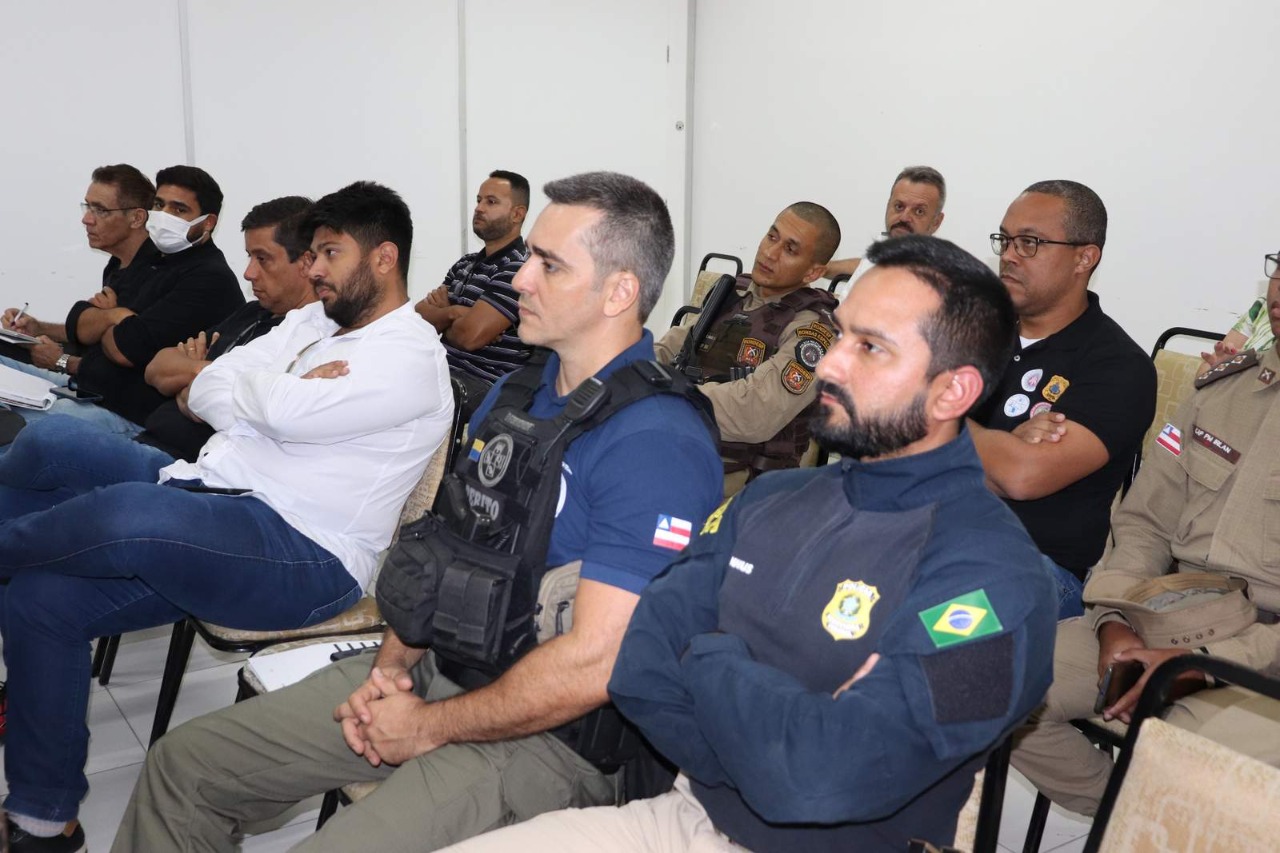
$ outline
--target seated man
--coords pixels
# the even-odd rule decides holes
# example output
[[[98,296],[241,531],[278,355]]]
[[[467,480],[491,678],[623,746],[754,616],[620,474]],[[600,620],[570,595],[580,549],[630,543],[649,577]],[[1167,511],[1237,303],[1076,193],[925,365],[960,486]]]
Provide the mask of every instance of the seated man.
[[[1108,533],[1111,507],[1154,416],[1156,376],[1150,359],[1116,322],[1103,313],[1097,296],[1087,288],[1106,242],[1107,211],[1097,193],[1075,181],[1055,180],[1033,184],[1012,202],[991,245],[1000,257],[1000,274],[1018,312],[1020,341],[991,397],[973,412],[970,427],[991,488],[1006,500],[1051,563],[1061,590],[1060,618],[1081,614],[1080,590],[1086,573],[1101,557]]]
[[[300,196],[287,196],[259,204],[248,212],[241,223],[248,263],[243,276],[251,285],[254,299],[215,326],[195,338],[160,351],[148,365],[144,376],[149,384],[169,399],[147,418],[146,428],[135,440],[160,449],[175,458],[194,462],[200,449],[214,433],[213,428],[193,418],[184,409],[190,386],[196,376],[218,356],[266,334],[280,324],[286,313],[317,300],[309,276],[311,258],[309,238],[300,227],[313,202]]]
[[[293,686],[192,721],[169,733],[153,747],[112,849],[139,852],[187,847],[227,848],[243,823],[283,812],[293,802],[355,780],[381,780],[378,792],[339,813],[301,847],[310,850],[426,851],[561,806],[615,803],[619,782],[574,751],[576,720],[604,703],[614,656],[639,593],[719,499],[720,468],[711,436],[690,404],[666,395],[636,401],[567,445],[560,470],[560,502],[545,552],[547,567],[582,561],[571,630],[539,644],[490,682],[452,657],[407,646],[394,629],[388,630],[371,671],[368,658],[348,658]],[[516,275],[524,342],[554,351],[542,369],[531,365],[499,382],[475,416],[472,453],[461,456],[456,471],[482,505],[504,499],[492,490],[521,475],[508,474],[503,435],[492,435],[514,414],[486,415],[513,382],[534,394],[527,416],[541,420],[564,413],[571,393],[593,377],[603,380],[653,356],[652,338],[641,324],[658,299],[673,256],[674,235],[665,203],[648,186],[620,174],[591,173],[546,184],[549,201],[528,239],[533,257]],[[461,674],[473,689],[465,693],[444,671]],[[379,582],[381,600],[388,581],[386,569]]]
[[[882,237],[896,237],[911,234],[934,235],[941,225],[945,216],[943,210],[946,200],[946,183],[942,174],[934,168],[922,165],[905,167],[895,178],[884,214],[884,229],[868,242],[874,242]],[[872,265],[867,258],[850,258],[829,261],[823,275],[829,279],[846,273],[854,276],[838,291],[842,298]]]
[[[517,294],[510,283],[530,255],[520,232],[528,211],[530,187],[526,178],[514,172],[496,170],[479,187],[472,223],[473,232],[484,242],[484,250],[462,256],[447,273],[443,283],[414,306],[420,315],[434,326],[441,335],[453,373],[467,385],[470,412],[474,410],[493,382],[522,365],[528,359],[530,348],[518,336]]]
[[[98,404],[58,399],[50,410],[17,409],[29,423],[54,412],[85,418],[111,431],[131,435],[138,433],[149,414],[165,400],[143,380],[145,367],[160,349],[185,339],[222,320],[246,301],[223,255],[211,240],[224,197],[217,183],[203,170],[189,166],[172,166],[157,173],[155,197],[145,202],[139,196],[143,189],[132,167],[118,166],[96,170],[84,203],[84,219],[91,247],[116,238],[104,235],[128,227],[122,244],[111,243],[113,256],[104,270],[103,289],[89,300],[75,303],[63,324],[45,323],[12,307],[3,314],[3,326],[39,337],[41,343],[28,347],[29,366],[4,361],[64,387],[71,379],[80,390],[102,396]],[[141,204],[154,208],[146,219],[147,241],[134,228]]]
[[[194,463],[201,448],[214,434],[213,427],[193,418],[184,405],[192,381],[214,358],[263,335],[279,325],[286,312],[316,301],[308,273],[310,265],[309,236],[302,233],[302,218],[311,207],[310,200],[292,195],[255,206],[243,220],[246,250],[251,259],[245,273],[259,299],[244,306],[209,332],[178,346],[162,350],[147,368],[148,381],[168,397],[177,394],[182,400],[169,399],[149,416],[146,429],[133,440],[101,429],[86,420],[60,415],[40,419],[18,434],[8,453],[0,454],[0,518],[9,518],[53,506],[75,495],[118,482],[153,481],[158,470],[180,458]]]
[[[1086,615],[1059,624],[1054,659],[1055,679],[1044,706],[1016,737],[1012,763],[1053,801],[1075,812],[1095,814],[1113,765],[1108,754],[1096,749],[1067,721],[1092,715],[1100,677],[1110,665],[1138,661],[1143,675],[1118,701],[1104,709],[1104,716],[1127,720],[1153,669],[1178,654],[1206,653],[1269,672],[1280,663],[1280,571],[1276,565],[1275,484],[1280,478],[1280,355],[1273,347],[1260,356],[1250,349],[1196,381],[1198,389],[1149,447],[1136,482],[1113,519],[1114,547],[1094,569],[1085,591]],[[1231,686],[1186,696],[1207,686],[1201,673],[1185,673],[1175,689],[1182,696],[1164,718],[1275,766],[1280,766],[1280,719],[1273,701]],[[1267,296],[1272,328],[1280,332],[1280,278],[1270,278]]]
[[[721,455],[724,460],[726,493],[734,493],[746,482],[765,471],[798,466],[809,443],[808,420],[815,397],[812,371],[834,338],[830,313],[838,303],[828,292],[807,286],[817,279],[840,242],[839,224],[823,206],[799,201],[780,213],[760,243],[751,275],[739,278],[739,290],[726,301],[709,331],[683,368],[702,377],[704,394],[712,401],[721,435]],[[666,333],[656,347],[659,360],[669,364],[676,360],[691,329],[677,326]]]
[[[272,332],[215,360],[192,383],[188,408],[218,430],[195,463],[177,462],[156,472],[160,481],[113,484],[0,524],[0,625],[8,674],[8,734],[4,756],[8,793],[5,804],[19,850],[49,849],[37,839],[62,835],[73,850],[83,835],[74,818],[87,786],[83,770],[88,738],[85,720],[90,663],[86,650],[92,638],[172,622],[188,614],[242,629],[288,629],[328,619],[357,602],[394,530],[400,510],[449,428],[451,407],[446,364],[437,337],[411,310],[405,283],[412,238],[410,211],[393,191],[375,184],[357,183],[321,199],[307,217],[316,259],[309,272],[320,301],[292,313]]]
[[[763,477],[714,513],[682,556],[643,594],[620,649],[608,690],[615,703],[682,772],[673,792],[624,806],[555,813],[451,848],[458,851],[658,851],[683,849],[777,851],[903,851],[912,837],[948,845],[985,754],[1040,701],[1048,685],[1056,603],[1037,550],[1011,512],[984,487],[981,465],[964,426],[964,415],[998,376],[1014,335],[1014,313],[998,280],[984,264],[948,242],[912,236],[873,245],[868,257],[876,264],[835,313],[841,336],[817,367],[820,406],[814,429],[821,443],[845,457],[841,464]]]

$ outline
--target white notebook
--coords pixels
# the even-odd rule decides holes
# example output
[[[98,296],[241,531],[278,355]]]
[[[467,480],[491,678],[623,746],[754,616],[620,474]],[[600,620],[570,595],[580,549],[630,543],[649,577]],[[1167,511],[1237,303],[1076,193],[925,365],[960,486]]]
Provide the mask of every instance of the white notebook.
[[[30,375],[6,365],[0,365],[0,403],[33,409],[47,410],[55,400],[51,390],[54,384],[39,377]]]

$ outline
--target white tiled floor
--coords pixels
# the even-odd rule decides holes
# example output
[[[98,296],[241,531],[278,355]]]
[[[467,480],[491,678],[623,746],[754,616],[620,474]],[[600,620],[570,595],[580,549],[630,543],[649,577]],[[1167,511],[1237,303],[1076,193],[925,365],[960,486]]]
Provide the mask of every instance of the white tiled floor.
[[[144,759],[171,630],[167,626],[124,636],[109,686],[93,689],[89,713],[91,739],[87,769],[90,791],[79,812],[91,852],[104,853],[108,850]],[[197,640],[185,675],[172,725],[230,704],[236,694],[236,675],[244,657],[216,652]],[[317,797],[289,811],[275,822],[277,828],[265,827],[245,840],[243,848],[248,853],[280,853],[312,833],[320,804]],[[999,840],[1002,851],[1020,851],[1034,800],[1034,789],[1015,771],[1010,773]],[[1077,853],[1082,850],[1090,823],[1056,808],[1051,811],[1042,845],[1042,853]]]

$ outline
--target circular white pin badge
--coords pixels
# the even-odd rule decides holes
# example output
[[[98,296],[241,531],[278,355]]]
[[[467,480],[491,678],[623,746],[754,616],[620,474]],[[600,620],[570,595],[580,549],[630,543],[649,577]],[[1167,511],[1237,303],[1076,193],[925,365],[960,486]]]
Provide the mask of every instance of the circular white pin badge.
[[[1025,392],[1034,392],[1043,376],[1043,370],[1038,368],[1025,372],[1021,380],[1021,386]]]
[[[1024,394],[1016,394],[1006,399],[1003,409],[1006,416],[1011,417],[1016,417],[1021,415],[1027,411],[1030,405],[1030,399]]]
[[[1041,401],[1031,408],[1029,417],[1035,417],[1041,414],[1049,412],[1053,405],[1045,401]]]

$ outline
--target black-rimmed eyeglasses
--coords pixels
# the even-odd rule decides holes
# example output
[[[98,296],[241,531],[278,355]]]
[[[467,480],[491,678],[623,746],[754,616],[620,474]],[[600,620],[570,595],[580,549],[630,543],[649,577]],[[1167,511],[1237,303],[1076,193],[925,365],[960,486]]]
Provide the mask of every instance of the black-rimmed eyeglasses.
[[[1024,258],[1033,258],[1037,253],[1040,245],[1044,244],[1072,246],[1079,246],[1090,245],[1085,242],[1060,241],[1044,239],[1029,235],[1010,236],[1002,233],[992,233],[990,237],[992,250],[997,255],[1003,255],[1010,244],[1014,246],[1016,254]]]
[[[1264,256],[1264,270],[1265,274],[1268,279],[1277,277],[1278,270],[1280,270],[1280,253],[1268,254]]]

